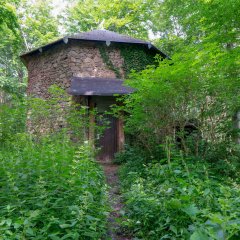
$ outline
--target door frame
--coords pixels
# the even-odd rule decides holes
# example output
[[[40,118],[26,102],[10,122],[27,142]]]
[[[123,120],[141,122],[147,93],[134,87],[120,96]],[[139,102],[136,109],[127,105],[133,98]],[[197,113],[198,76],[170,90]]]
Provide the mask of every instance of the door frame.
[[[95,126],[96,120],[94,112],[96,106],[96,102],[94,100],[93,96],[88,96],[87,99],[87,103],[89,110],[89,128],[88,139],[92,147],[94,148],[96,147],[95,140]],[[119,152],[124,150],[125,138],[124,129],[124,125],[123,114],[120,113],[119,116],[121,117],[117,118],[116,119],[116,138],[117,145],[116,152]],[[100,96],[99,99],[101,99],[101,97],[107,97],[105,96]]]

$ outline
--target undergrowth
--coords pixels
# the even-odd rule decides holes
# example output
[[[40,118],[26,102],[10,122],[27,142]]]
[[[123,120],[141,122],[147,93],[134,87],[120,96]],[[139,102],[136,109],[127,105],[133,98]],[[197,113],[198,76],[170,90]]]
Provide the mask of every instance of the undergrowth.
[[[47,100],[34,98],[12,98],[12,102],[0,105],[0,240],[46,240],[58,240],[71,239],[76,240],[99,239],[106,234],[106,223],[109,208],[107,202],[107,191],[103,171],[95,161],[93,151],[87,142],[84,142],[88,119],[85,113],[86,109],[77,105],[72,104],[64,91],[56,86],[52,86],[49,90],[52,98]]]
[[[156,160],[152,159],[150,161],[137,150],[132,149],[118,156],[118,161],[126,162],[122,168],[120,176],[122,183],[122,192],[124,195],[126,206],[125,218],[123,220],[123,225],[130,230],[132,234],[136,236],[136,239],[170,239],[211,240],[209,239],[224,240],[228,239],[235,240],[240,239],[240,194],[239,179],[233,179],[219,174],[206,162],[190,158],[185,158],[180,154],[174,154],[168,162],[167,159]]]
[[[105,181],[102,171],[96,163],[88,146],[83,146],[76,148],[71,142],[66,134],[42,138],[36,142],[26,134],[22,133],[16,135],[16,141],[9,143],[5,143],[1,146],[0,157],[0,239],[5,240],[17,239],[21,240],[26,239],[50,239],[54,240],[63,239],[100,239],[105,232],[107,210]]]

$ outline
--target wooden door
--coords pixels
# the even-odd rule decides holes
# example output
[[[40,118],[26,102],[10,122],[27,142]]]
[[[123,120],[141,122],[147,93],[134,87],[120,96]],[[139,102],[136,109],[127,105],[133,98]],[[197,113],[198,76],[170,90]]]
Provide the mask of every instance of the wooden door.
[[[114,155],[117,151],[117,119],[114,117],[110,115],[108,115],[106,116],[108,124],[108,125],[104,132],[100,138],[99,140],[99,144],[98,144],[101,149],[98,156],[99,161],[110,162],[113,160],[114,156]]]

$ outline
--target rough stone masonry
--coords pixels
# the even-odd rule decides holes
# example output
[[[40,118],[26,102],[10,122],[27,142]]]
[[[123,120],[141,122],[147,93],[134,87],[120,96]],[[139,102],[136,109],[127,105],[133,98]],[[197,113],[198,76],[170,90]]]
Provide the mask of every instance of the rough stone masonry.
[[[55,84],[66,90],[69,89],[72,76],[83,77],[116,78],[115,73],[107,67],[102,58],[98,47],[98,43],[87,42],[80,42],[76,42],[54,46],[50,49],[41,53],[41,52],[31,56],[26,56],[25,60],[28,71],[28,77],[29,79],[27,93],[37,97],[48,98],[48,89],[51,85]],[[120,70],[121,75],[124,75],[123,67],[123,58],[121,57],[120,50],[113,46],[108,46],[108,55],[114,66]]]

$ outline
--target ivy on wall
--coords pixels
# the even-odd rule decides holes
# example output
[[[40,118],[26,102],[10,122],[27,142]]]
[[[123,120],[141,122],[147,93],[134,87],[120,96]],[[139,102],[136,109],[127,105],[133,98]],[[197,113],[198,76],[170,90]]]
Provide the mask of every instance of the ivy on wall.
[[[101,57],[102,57],[103,61],[107,66],[108,68],[114,72],[117,78],[121,78],[121,74],[119,69],[117,68],[119,67],[115,67],[110,58],[108,54],[108,52],[105,46],[99,45],[99,49]]]
[[[106,46],[102,45],[99,45],[99,48],[100,54],[104,62],[108,68],[114,72],[117,78],[123,78],[128,76],[131,71],[131,70],[140,71],[146,68],[146,66],[155,64],[155,53],[150,51],[147,51],[143,46],[131,45],[122,45],[119,47],[120,51],[120,53],[124,61],[123,67],[124,73],[125,71],[125,76],[121,76],[121,73],[119,68],[115,66],[114,65],[109,56],[108,50]]]
[[[121,56],[122,56],[124,60],[123,69],[124,67],[125,76],[127,77],[131,71],[131,70],[140,71],[141,71],[146,68],[146,66],[155,64],[155,58],[154,60],[155,54],[155,53],[148,51],[142,46],[132,45],[124,45],[120,47]]]

